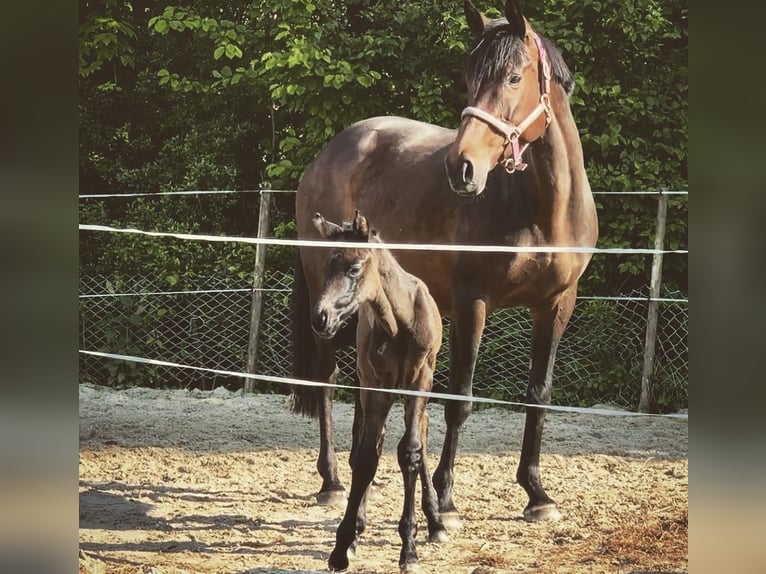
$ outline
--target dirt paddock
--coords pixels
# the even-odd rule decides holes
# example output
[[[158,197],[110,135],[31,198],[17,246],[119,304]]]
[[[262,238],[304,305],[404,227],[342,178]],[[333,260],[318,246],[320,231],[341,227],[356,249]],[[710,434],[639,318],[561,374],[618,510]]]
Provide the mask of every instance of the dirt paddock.
[[[212,391],[129,389],[120,391],[84,384],[80,386],[79,498],[80,502],[80,573],[176,574],[180,573],[293,574],[324,572],[343,508],[316,506],[313,497],[320,483],[315,468],[318,440],[316,422],[289,413],[286,396],[233,394],[223,389]],[[424,544],[425,523],[421,512],[418,545],[422,573],[447,574],[513,572],[572,573],[675,573],[687,571],[688,425],[686,420],[649,417],[619,417],[549,413],[543,442],[542,475],[547,491],[559,504],[563,519],[554,523],[528,524],[520,517],[527,497],[514,480],[523,426],[523,415],[498,408],[473,413],[462,434],[456,469],[455,499],[464,523],[445,545]],[[394,450],[402,431],[402,409],[396,406],[389,420],[385,450],[377,476],[381,494],[368,504],[368,527],[349,572],[396,573],[400,542],[397,531],[402,502],[402,485]],[[352,408],[338,403],[336,436],[343,479],[349,485],[348,455]],[[441,406],[430,405],[429,462],[434,469],[445,430]]]

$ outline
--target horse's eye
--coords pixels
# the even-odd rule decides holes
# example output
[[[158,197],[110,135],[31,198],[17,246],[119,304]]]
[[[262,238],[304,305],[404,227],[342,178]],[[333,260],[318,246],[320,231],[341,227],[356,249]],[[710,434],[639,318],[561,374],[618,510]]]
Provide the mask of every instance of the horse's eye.
[[[521,76],[518,74],[512,74],[507,78],[507,83],[512,86],[515,86],[519,84],[521,80]]]
[[[348,269],[347,274],[351,277],[357,277],[361,274],[362,268],[362,264],[358,263],[353,265]]]

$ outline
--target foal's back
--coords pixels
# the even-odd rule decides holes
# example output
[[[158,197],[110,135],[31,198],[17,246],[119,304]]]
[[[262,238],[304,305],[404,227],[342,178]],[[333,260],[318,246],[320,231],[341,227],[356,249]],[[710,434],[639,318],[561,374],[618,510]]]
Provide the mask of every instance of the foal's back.
[[[436,359],[442,340],[442,324],[439,309],[426,284],[420,279],[404,270],[388,250],[378,250],[376,257],[379,267],[378,273],[381,283],[379,296],[386,298],[391,307],[396,326],[392,330],[385,308],[376,297],[360,305],[357,342],[360,382],[363,386],[379,385],[388,388],[411,388],[419,378],[417,374],[423,369],[434,370]]]

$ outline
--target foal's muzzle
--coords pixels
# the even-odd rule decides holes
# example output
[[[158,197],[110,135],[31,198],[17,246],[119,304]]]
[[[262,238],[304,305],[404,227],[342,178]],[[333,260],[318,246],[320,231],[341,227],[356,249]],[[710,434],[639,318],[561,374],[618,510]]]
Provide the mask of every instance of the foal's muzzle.
[[[336,320],[334,322],[325,309],[315,309],[311,318],[311,325],[312,329],[317,336],[323,339],[331,339],[337,332],[340,322]]]

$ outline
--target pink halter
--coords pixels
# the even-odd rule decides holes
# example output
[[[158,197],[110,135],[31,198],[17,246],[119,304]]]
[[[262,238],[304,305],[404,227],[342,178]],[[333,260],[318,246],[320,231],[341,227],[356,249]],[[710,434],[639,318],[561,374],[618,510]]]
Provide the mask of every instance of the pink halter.
[[[517,126],[505,122],[480,108],[468,107],[462,111],[461,120],[469,115],[483,121],[506,138],[505,146],[511,145],[511,153],[509,157],[500,159],[498,163],[503,165],[508,173],[512,173],[517,170],[522,171],[526,169],[527,164],[522,162],[522,155],[530,143],[520,146],[519,139],[523,132],[544,113],[546,118],[546,129],[552,118],[549,97],[551,73],[549,59],[544,46],[538,35],[534,33],[534,39],[538,48],[539,60],[542,65],[542,74],[540,78],[540,101],[533,111]]]

